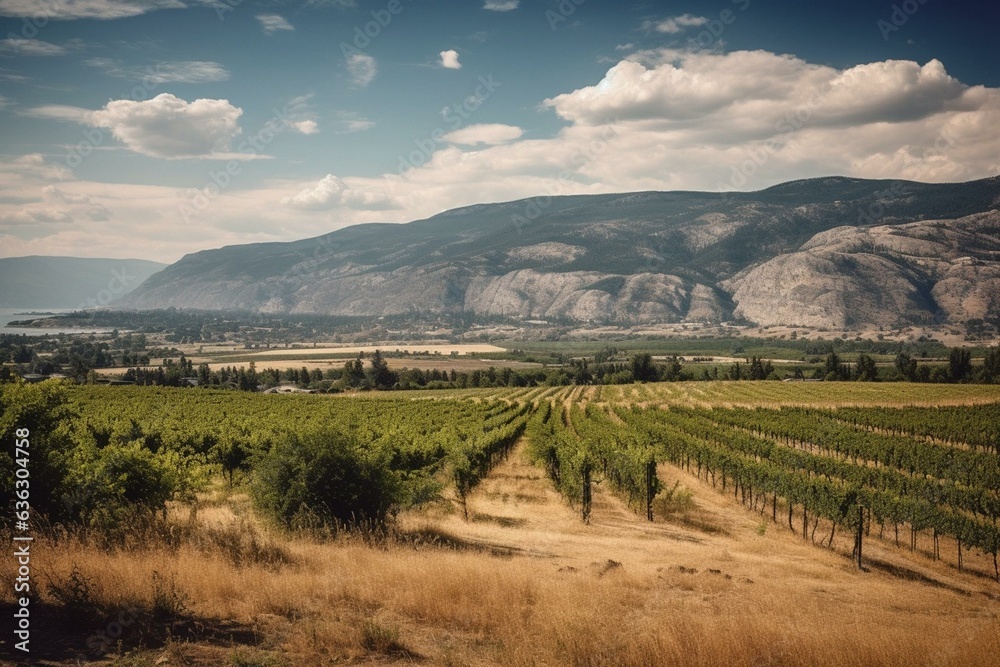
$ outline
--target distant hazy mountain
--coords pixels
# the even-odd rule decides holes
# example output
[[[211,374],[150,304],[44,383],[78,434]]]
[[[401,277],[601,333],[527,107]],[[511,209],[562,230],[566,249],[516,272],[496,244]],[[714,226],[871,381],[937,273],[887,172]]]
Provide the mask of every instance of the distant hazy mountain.
[[[167,265],[146,260],[128,259],[98,259],[50,256],[29,256],[0,259],[0,308],[83,308],[109,304],[113,300],[134,289],[153,274]]]
[[[1000,177],[960,184],[934,184],[837,178],[797,181],[750,193],[657,192],[541,198],[460,208],[409,224],[361,224],[298,242],[233,246],[191,254],[155,275],[120,302],[131,308],[185,307],[303,313],[378,315],[416,311],[467,311],[482,314],[631,323],[743,319],[757,323],[826,326],[894,325],[1000,317]]]

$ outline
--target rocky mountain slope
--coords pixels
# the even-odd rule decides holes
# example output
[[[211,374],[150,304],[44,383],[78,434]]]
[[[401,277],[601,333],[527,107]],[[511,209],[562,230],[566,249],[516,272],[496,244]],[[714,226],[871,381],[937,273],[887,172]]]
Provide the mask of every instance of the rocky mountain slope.
[[[966,183],[943,184],[828,178],[791,182],[753,193],[658,192],[543,198],[466,207],[403,225],[359,224],[317,238],[294,242],[235,246],[191,254],[155,275],[115,304],[132,309],[174,307],[352,315],[458,311],[527,318],[634,323],[743,319],[760,324],[795,324],[830,327],[951,322],[1000,318],[1000,184],[1000,177]]]

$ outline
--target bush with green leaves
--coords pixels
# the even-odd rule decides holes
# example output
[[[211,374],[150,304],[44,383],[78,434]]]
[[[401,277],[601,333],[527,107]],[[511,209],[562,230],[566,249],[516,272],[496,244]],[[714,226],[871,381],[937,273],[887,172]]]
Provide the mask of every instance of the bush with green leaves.
[[[3,442],[14,444],[16,429],[29,429],[28,457],[30,500],[34,519],[115,531],[135,526],[137,520],[149,518],[165,509],[167,501],[179,497],[190,497],[204,480],[204,464],[195,456],[168,449],[151,450],[146,438],[128,439],[133,434],[143,435],[134,420],[105,439],[83,425],[67,404],[67,388],[55,382],[45,382],[37,385],[14,383],[0,385],[0,436]],[[14,488],[14,467],[4,464],[0,469],[0,486],[8,496]]]
[[[14,447],[17,429],[28,429],[26,456],[18,455],[19,459],[26,458],[31,506],[34,516],[43,515],[57,521],[64,517],[65,509],[61,501],[66,471],[66,457],[72,443],[65,420],[68,415],[65,392],[62,387],[54,383],[45,383],[34,385],[16,382],[0,384],[0,441],[5,444],[0,471],[0,490],[4,495],[4,509],[12,502],[15,487]],[[2,521],[8,521],[13,514],[4,510]]]
[[[278,439],[268,453],[257,455],[253,466],[252,495],[259,509],[287,527],[318,521],[326,527],[383,525],[392,512],[401,505],[408,495],[401,474],[390,467],[391,453],[388,448],[364,446],[353,436],[330,427],[318,427],[298,432],[290,432]]]

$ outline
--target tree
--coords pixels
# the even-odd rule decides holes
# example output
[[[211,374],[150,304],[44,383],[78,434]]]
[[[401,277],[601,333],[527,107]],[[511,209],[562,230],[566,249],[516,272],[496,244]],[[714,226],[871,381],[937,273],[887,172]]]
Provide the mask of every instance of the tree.
[[[347,386],[352,387],[358,387],[362,385],[366,378],[363,363],[360,358],[345,362],[345,364],[342,378]]]
[[[949,355],[949,375],[952,382],[962,382],[966,380],[972,371],[971,355],[971,351],[965,348],[953,348]]]
[[[653,382],[657,380],[657,371],[655,366],[649,353],[640,353],[633,356],[631,360],[631,369],[634,380],[641,382]]]
[[[0,489],[3,494],[4,515],[0,521],[8,521],[12,515],[6,503],[13,501],[15,490],[15,462],[10,458],[20,459],[15,449],[15,442],[27,438],[29,453],[27,467],[30,472],[30,502],[33,511],[56,522],[65,516],[65,508],[61,498],[65,495],[66,453],[71,443],[69,431],[61,423],[67,411],[65,389],[50,382],[34,385],[15,382],[0,385],[0,439],[8,448],[4,465],[0,465]]]
[[[841,361],[839,355],[835,352],[831,351],[826,358],[824,366],[824,375],[826,380],[842,380],[849,378],[849,371]]]
[[[394,372],[390,370],[388,364],[382,356],[380,351],[376,350],[372,355],[371,364],[371,377],[373,385],[378,389],[390,389],[396,384],[398,377]]]
[[[877,366],[874,358],[865,354],[861,354],[858,358],[856,368],[856,379],[859,381],[865,381],[869,382],[877,380],[878,372]]]
[[[764,362],[759,357],[753,356],[751,359],[749,370],[749,380],[766,380],[774,371],[773,364],[769,361]]]
[[[248,469],[248,465],[250,453],[245,445],[237,440],[228,439],[215,445],[213,455],[215,462],[219,463],[228,478],[229,486],[233,487],[234,475],[236,471]]]
[[[896,357],[895,362],[895,367],[898,373],[910,381],[917,381],[917,364],[916,360],[911,358],[910,355],[904,352],[899,352]]]
[[[986,350],[984,361],[981,373],[982,381],[988,383],[996,383],[1000,382],[1000,347],[993,347]]]

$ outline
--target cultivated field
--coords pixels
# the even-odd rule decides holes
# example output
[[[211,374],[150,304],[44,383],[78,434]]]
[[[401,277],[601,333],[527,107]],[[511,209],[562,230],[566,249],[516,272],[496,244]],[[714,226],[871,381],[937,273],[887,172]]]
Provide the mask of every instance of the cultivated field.
[[[218,444],[237,433],[254,447],[281,447],[283,431],[330,424],[349,431],[375,451],[394,452],[388,465],[414,481],[419,470],[439,484],[428,501],[399,511],[387,532],[330,532],[314,522],[288,532],[249,493],[257,468],[238,473],[233,487],[212,464],[197,495],[169,502],[167,522],[126,532],[110,544],[86,528],[40,530],[33,558],[42,573],[35,664],[49,664],[186,665],[440,664],[445,665],[994,665],[1000,652],[1000,587],[994,570],[996,550],[998,388],[900,384],[702,383],[275,397],[211,391],[134,388],[77,388],[66,400],[97,440],[126,432],[160,449],[210,461]],[[647,521],[648,461],[658,488]],[[854,555],[859,531],[864,544],[860,570]],[[14,577],[10,559],[3,560],[4,579]]]

